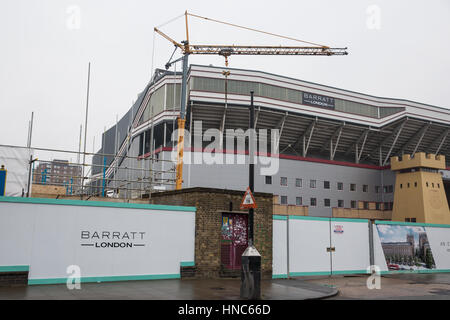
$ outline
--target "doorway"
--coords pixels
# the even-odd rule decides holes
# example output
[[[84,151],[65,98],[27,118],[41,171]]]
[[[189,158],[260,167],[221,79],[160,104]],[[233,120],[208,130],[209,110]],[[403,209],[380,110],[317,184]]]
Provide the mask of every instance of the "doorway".
[[[230,270],[240,270],[241,266],[241,257],[248,245],[248,216],[244,214],[228,213],[222,213],[221,238],[221,263],[224,268]]]

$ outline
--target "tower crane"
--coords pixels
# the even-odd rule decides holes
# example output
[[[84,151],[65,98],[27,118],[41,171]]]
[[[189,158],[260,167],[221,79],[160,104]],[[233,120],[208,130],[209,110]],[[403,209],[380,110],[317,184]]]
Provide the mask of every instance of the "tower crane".
[[[193,54],[198,55],[219,55],[225,57],[225,65],[228,66],[228,58],[232,55],[266,55],[270,56],[291,55],[320,56],[347,55],[347,48],[332,48],[322,45],[276,34],[234,24],[209,18],[186,12],[184,14],[185,18],[186,40],[179,42],[174,40],[155,26],[154,31],[172,43],[176,47],[166,66],[166,70],[174,63],[182,61],[182,79],[180,116],[177,121],[178,125],[177,162],[176,171],[176,191],[182,188],[182,179],[184,144],[184,134],[186,110],[186,99],[187,83],[188,61],[189,55]],[[232,45],[215,45],[193,44],[189,43],[189,37],[188,18],[189,16],[251,31],[257,32],[290,40],[301,42],[310,46],[254,46]],[[182,57],[176,60],[171,61],[174,54],[177,49],[181,49]]]

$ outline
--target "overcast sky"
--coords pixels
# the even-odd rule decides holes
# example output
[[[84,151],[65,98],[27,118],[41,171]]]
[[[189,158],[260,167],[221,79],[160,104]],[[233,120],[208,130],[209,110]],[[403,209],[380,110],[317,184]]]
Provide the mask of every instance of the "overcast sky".
[[[109,128],[126,112],[150,79],[154,52],[153,68],[163,68],[173,50],[173,45],[159,36],[154,37],[153,28],[183,14],[185,10],[204,16],[264,30],[334,47],[348,47],[349,56],[323,57],[230,57],[230,67],[260,70],[378,96],[401,98],[450,108],[450,2],[446,0],[400,1],[331,0],[297,1],[286,0],[268,1],[215,1],[83,0],[0,0],[0,144],[26,145],[28,124],[31,112],[35,114],[32,146],[78,150],[80,124],[84,124],[86,92],[87,66],[91,62],[91,87],[87,150],[91,151],[95,135],[95,150],[99,149],[101,136],[105,126]],[[270,45],[297,45],[297,43],[268,36],[264,36],[191,18],[190,23],[191,43],[217,44]],[[184,22],[182,18],[161,27],[177,41],[184,40]],[[190,63],[224,66],[223,57],[191,56]]]

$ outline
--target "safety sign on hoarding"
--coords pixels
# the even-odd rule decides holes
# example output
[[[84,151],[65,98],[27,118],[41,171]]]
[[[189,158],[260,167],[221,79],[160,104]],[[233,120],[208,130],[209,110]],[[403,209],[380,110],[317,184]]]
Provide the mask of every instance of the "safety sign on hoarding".
[[[245,193],[242,201],[240,207],[242,209],[256,209],[257,207],[255,199],[249,187],[248,187]]]

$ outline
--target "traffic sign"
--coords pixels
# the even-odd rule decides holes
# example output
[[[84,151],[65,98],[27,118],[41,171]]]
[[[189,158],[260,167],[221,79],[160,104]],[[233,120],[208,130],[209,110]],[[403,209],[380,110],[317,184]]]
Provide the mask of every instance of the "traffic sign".
[[[242,209],[252,209],[250,208],[256,209],[257,207],[255,199],[249,187],[248,187],[245,193],[242,201],[240,207]]]

